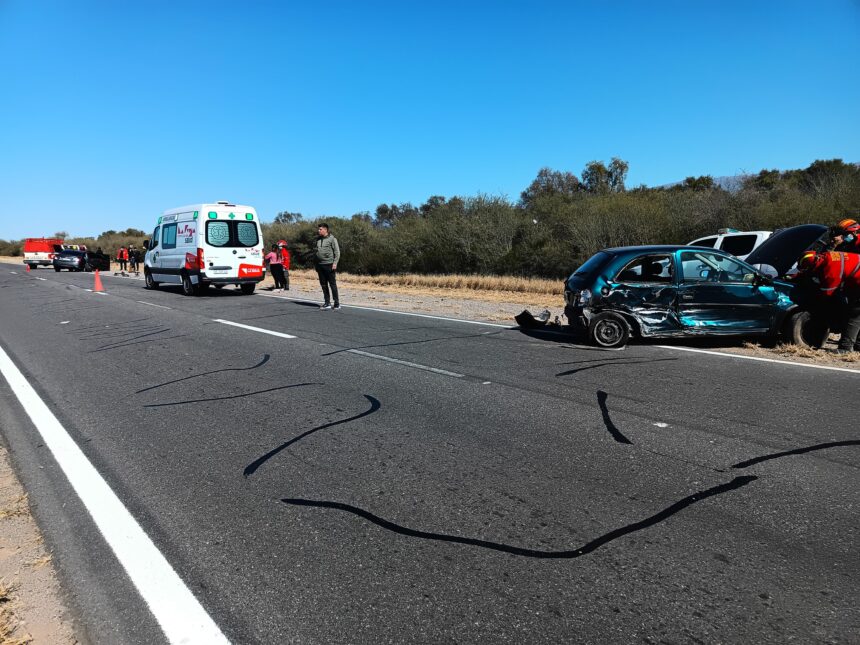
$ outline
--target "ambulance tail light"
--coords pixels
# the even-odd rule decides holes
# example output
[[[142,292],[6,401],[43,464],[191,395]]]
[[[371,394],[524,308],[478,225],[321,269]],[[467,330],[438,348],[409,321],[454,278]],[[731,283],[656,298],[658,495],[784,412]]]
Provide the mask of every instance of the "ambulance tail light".
[[[205,268],[203,252],[203,248],[198,248],[196,255],[190,253],[186,253],[185,258],[185,269],[194,270],[202,270]]]

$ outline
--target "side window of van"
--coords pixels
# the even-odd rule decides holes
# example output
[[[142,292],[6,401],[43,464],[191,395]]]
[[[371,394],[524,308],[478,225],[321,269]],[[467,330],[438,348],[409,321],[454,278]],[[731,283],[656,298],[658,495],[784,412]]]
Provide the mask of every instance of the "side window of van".
[[[755,246],[757,239],[757,235],[753,234],[751,235],[738,235],[728,236],[723,239],[722,250],[736,256],[743,256],[751,253]]]
[[[157,226],[154,230],[152,236],[150,245],[150,249],[157,247],[159,240],[160,227]]]
[[[177,226],[174,222],[173,224],[163,225],[161,240],[163,249],[172,249],[176,248],[176,230]]]

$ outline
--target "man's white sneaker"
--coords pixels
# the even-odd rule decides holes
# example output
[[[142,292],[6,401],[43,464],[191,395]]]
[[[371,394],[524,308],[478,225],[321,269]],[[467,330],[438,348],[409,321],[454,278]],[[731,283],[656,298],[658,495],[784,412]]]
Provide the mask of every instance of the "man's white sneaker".
[[[322,305],[321,304],[320,309],[324,310],[328,310],[332,309],[332,305],[328,304],[330,303],[326,303]]]

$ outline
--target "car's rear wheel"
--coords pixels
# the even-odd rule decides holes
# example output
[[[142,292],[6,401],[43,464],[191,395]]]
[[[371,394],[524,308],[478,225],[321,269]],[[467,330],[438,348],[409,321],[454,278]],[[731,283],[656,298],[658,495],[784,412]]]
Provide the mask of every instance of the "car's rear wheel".
[[[256,285],[255,283],[245,283],[240,285],[241,290],[243,295],[250,295],[254,293]]]
[[[199,292],[198,286],[193,284],[188,275],[184,275],[182,278],[182,290],[184,295],[189,296],[193,296],[198,294]]]
[[[820,348],[825,344],[829,335],[829,325],[823,316],[813,316],[809,311],[801,310],[791,314],[784,328],[784,337],[786,341],[801,347]]]
[[[609,312],[604,312],[594,316],[589,323],[589,338],[592,343],[600,347],[609,348],[623,347],[628,341],[630,334],[630,329],[628,323],[619,315]]]

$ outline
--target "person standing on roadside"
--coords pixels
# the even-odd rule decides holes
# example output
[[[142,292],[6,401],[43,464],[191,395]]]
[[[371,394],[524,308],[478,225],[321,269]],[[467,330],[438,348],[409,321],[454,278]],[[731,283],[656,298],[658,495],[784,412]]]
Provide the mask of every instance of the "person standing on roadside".
[[[265,261],[269,264],[269,268],[274,281],[274,286],[272,289],[279,292],[284,290],[284,277],[282,259],[277,245],[272,243],[270,252],[265,255]]]
[[[328,224],[324,222],[318,226],[318,236],[315,251],[315,264],[324,298],[324,302],[320,309],[340,309],[338,290],[336,280],[336,272],[340,254],[339,244],[336,239],[330,232]]]
[[[280,251],[282,261],[284,276],[284,286],[285,290],[290,290],[289,281],[289,273],[291,256],[289,251],[287,248],[287,244],[285,240],[280,240],[278,243],[278,247]]]
[[[134,246],[135,245],[130,245],[128,249],[129,271],[132,272],[137,272],[138,256],[137,251]]]
[[[126,269],[126,264],[128,257],[128,253],[127,249],[122,245],[117,252],[116,259],[119,265],[119,273],[124,273]]]

